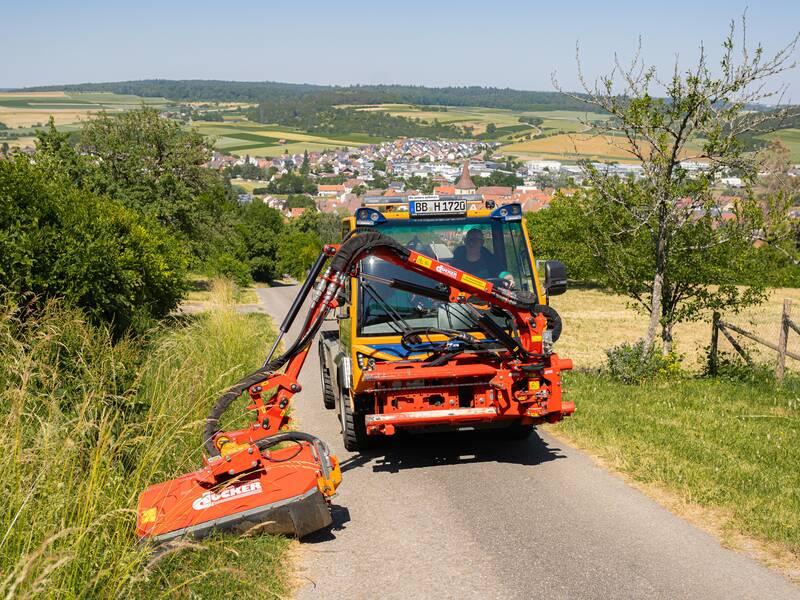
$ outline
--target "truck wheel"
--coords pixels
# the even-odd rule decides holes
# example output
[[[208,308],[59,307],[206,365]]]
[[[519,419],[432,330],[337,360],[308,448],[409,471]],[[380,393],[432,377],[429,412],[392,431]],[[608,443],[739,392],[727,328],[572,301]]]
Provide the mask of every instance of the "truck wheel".
[[[370,441],[367,436],[364,415],[359,413],[354,413],[350,406],[350,401],[349,394],[343,393],[340,399],[340,417],[342,428],[342,432],[345,449],[349,451],[357,451],[362,450],[368,447]]]
[[[326,409],[335,409],[335,396],[331,380],[330,373],[325,363],[324,356],[324,352],[321,344],[319,350],[320,365],[321,383],[323,402]]]

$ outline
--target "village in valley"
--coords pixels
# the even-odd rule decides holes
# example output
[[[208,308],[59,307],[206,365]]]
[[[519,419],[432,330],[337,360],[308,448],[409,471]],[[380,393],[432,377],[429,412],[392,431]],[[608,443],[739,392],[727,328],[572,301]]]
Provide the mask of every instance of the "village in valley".
[[[586,170],[585,165],[548,159],[520,160],[498,154],[498,143],[402,138],[390,142],[322,151],[287,154],[274,158],[228,155],[216,150],[207,167],[228,173],[244,166],[249,174],[257,174],[258,179],[231,179],[232,185],[241,187],[239,203],[263,202],[291,219],[313,209],[329,214],[350,215],[361,205],[405,202],[409,197],[422,194],[451,195],[476,195],[495,204],[520,203],[525,214],[546,208],[557,193],[568,197],[585,182]],[[312,182],[316,190],[307,206],[290,206],[285,195],[266,192],[268,184],[291,173],[301,173]],[[737,176],[718,178],[717,205],[723,219],[730,215],[743,182]],[[644,175],[640,164],[591,162],[594,169],[636,179]],[[685,161],[680,165],[693,177],[708,168],[704,162]],[[789,175],[800,176],[800,165],[796,165]]]

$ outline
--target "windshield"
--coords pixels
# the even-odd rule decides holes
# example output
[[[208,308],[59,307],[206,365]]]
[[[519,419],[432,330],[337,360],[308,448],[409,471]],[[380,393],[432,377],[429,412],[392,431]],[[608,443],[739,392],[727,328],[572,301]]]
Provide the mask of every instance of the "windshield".
[[[509,287],[516,290],[535,291],[530,259],[520,222],[502,222],[488,218],[413,221],[409,220],[390,221],[378,227],[380,232],[390,236],[408,248],[487,280],[496,285]],[[467,331],[475,328],[472,322],[463,317],[463,308],[408,292],[395,289],[370,277],[402,280],[433,288],[442,287],[437,282],[374,257],[362,260],[359,281],[359,323],[360,335],[399,335],[405,326],[413,328],[430,327]]]

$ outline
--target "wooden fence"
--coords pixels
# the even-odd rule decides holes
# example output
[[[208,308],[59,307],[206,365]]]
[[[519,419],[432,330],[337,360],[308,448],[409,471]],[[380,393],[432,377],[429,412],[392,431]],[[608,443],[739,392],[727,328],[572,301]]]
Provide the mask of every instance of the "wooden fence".
[[[752,358],[733,336],[731,332],[736,333],[760,344],[777,352],[777,357],[775,369],[775,375],[778,380],[782,380],[785,372],[786,357],[800,361],[800,355],[786,349],[790,329],[796,333],[800,334],[800,327],[790,318],[791,308],[791,299],[784,299],[779,338],[777,344],[728,322],[722,320],[718,312],[713,312],[712,325],[711,346],[709,360],[709,371],[714,376],[718,370],[718,355],[719,333],[721,332],[735,350],[749,365],[753,364]]]

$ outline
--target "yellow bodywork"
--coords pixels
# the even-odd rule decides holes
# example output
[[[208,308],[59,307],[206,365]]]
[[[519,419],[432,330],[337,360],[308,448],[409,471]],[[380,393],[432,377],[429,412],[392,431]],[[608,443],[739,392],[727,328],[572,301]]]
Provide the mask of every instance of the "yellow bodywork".
[[[352,368],[353,386],[351,392],[358,392],[361,388],[363,372],[357,358],[357,353],[377,359],[390,360],[398,360],[397,356],[375,350],[369,345],[382,344],[400,344],[400,335],[358,337],[357,333],[358,297],[358,282],[356,278],[351,278],[350,285],[351,308],[349,321],[350,355]],[[539,298],[544,298],[544,293],[537,269],[529,234],[523,217],[521,225],[532,268],[534,282]],[[408,220],[410,216],[407,210],[407,202],[401,203],[380,205],[382,215],[388,220]],[[479,218],[491,216],[492,210],[484,208],[469,208],[466,214],[466,218]],[[356,228],[356,218],[352,216],[342,220],[343,234]],[[445,341],[445,336],[430,335],[430,341]],[[480,339],[484,337],[480,332],[475,332],[474,336]],[[354,410],[352,395],[349,402]]]

